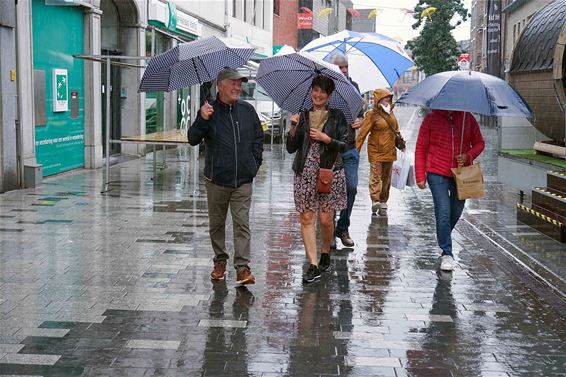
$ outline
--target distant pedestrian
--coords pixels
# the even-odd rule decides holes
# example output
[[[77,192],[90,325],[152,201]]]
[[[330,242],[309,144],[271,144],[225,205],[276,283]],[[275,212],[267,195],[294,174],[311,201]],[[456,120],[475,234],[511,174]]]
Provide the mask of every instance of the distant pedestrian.
[[[345,151],[341,154],[346,178],[347,196],[347,207],[340,212],[338,221],[337,221],[333,239],[330,245],[335,248],[335,242],[334,237],[339,237],[344,247],[353,247],[355,244],[349,233],[350,221],[351,214],[357,192],[358,180],[359,154],[355,147],[356,131],[362,124],[363,116],[364,118],[363,109],[360,112],[352,124],[348,126],[347,131],[348,131],[347,144]],[[330,62],[338,66],[341,71],[350,81],[355,88],[359,91],[358,84],[349,77],[349,66],[347,56],[339,52],[335,52],[330,58]]]
[[[249,265],[251,250],[249,216],[252,193],[252,182],[262,162],[263,143],[264,137],[260,121],[254,108],[249,104],[238,99],[241,93],[242,81],[246,82],[247,78],[236,70],[231,68],[226,68],[217,75],[218,95],[213,103],[205,102],[200,109],[197,118],[188,131],[188,140],[191,145],[196,146],[204,139],[206,145],[204,174],[206,182],[210,237],[215,256],[211,279],[217,281],[225,279],[228,256],[225,243],[225,232],[227,212],[230,207],[233,223],[234,245],[234,266],[237,272],[237,284],[252,284],[256,282]]]
[[[359,133],[356,140],[356,147],[359,152],[368,136],[367,154],[370,163],[369,186],[369,190],[372,203],[372,212],[375,213],[379,210],[380,214],[387,214],[387,202],[389,197],[393,162],[397,160],[397,154],[395,142],[395,137],[399,130],[398,122],[393,111],[394,105],[392,102],[393,94],[386,89],[376,89],[373,93],[374,108],[366,113]]]
[[[479,126],[472,114],[458,111],[432,110],[424,119],[420,127],[415,152],[415,178],[419,188],[424,189],[428,181],[433,198],[436,223],[436,231],[438,244],[442,251],[440,269],[446,271],[452,271],[454,267],[451,233],[460,218],[465,205],[465,200],[459,200],[457,196],[456,184],[451,174],[451,168],[461,165],[466,166],[471,165],[483,150],[485,145]],[[462,155],[460,149],[462,130],[462,122],[465,114],[465,129]]]
[[[330,244],[333,237],[334,226],[333,222],[334,212],[347,207],[346,180],[340,153],[347,148],[348,127],[345,117],[341,110],[328,108],[328,100],[334,89],[335,85],[332,79],[322,76],[318,76],[313,79],[311,86],[312,90],[311,94],[313,106],[312,110],[291,116],[291,127],[286,140],[286,148],[289,153],[296,153],[292,167],[295,173],[294,182],[294,198],[296,210],[300,213],[301,232],[307,257],[310,265],[303,277],[303,282],[310,283],[320,278],[322,272],[327,271],[330,267]],[[316,187],[320,167],[334,169],[330,193],[318,193]],[[322,247],[320,261],[317,263],[316,225],[317,211],[321,229]]]

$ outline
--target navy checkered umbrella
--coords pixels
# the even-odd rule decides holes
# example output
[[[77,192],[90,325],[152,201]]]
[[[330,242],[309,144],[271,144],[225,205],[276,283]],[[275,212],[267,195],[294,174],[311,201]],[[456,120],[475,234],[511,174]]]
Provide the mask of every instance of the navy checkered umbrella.
[[[251,45],[229,38],[224,38],[213,36],[191,42],[178,44],[175,48],[153,57],[146,68],[138,91],[170,91],[213,80],[222,69],[226,67],[236,68],[245,64],[255,50]]]
[[[287,110],[293,113],[312,108],[311,89],[311,84],[314,77],[321,75],[331,78],[335,84],[335,89],[329,99],[329,107],[342,110],[348,122],[352,123],[357,116],[363,104],[363,100],[357,90],[335,65],[323,61],[305,52],[299,52],[269,58],[262,60],[256,78],[258,82],[274,100],[280,108]]]

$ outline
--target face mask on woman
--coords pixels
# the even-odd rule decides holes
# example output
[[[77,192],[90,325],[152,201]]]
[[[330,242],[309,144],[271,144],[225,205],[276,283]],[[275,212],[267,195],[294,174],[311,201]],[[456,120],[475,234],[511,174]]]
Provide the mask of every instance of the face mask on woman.
[[[391,105],[388,103],[380,103],[381,108],[388,114],[390,114],[391,109]]]

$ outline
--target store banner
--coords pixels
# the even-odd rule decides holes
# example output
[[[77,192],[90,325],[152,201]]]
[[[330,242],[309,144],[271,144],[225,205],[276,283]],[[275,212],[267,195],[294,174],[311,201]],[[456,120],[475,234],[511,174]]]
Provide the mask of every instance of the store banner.
[[[458,58],[458,65],[460,70],[469,70],[470,68],[470,54],[468,53],[462,53]]]
[[[168,23],[167,28],[170,30],[175,31],[177,27],[177,11],[176,6],[173,2],[168,2],[168,8],[169,12]]]
[[[501,0],[488,0],[487,14],[488,18],[486,38],[486,73],[501,77]]]
[[[297,28],[300,29],[312,29],[313,27],[313,13],[309,12],[304,12],[306,13],[297,13]]]

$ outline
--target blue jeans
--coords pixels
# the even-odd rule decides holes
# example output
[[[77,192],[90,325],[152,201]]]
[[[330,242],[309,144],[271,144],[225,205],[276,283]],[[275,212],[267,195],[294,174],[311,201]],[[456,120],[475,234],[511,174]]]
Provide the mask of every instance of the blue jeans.
[[[359,154],[355,147],[341,154],[346,179],[347,191],[347,207],[340,211],[340,215],[336,227],[335,234],[338,235],[348,231],[350,224],[350,217],[357,192],[358,180]]]
[[[465,204],[465,200],[458,200],[457,195],[456,185],[453,178],[430,173],[427,173],[427,181],[432,193],[433,198],[436,222],[436,229],[438,245],[442,250],[442,255],[447,255],[452,256],[452,246],[451,233],[459,219],[463,211]]]

